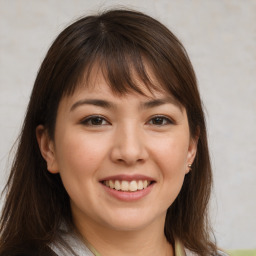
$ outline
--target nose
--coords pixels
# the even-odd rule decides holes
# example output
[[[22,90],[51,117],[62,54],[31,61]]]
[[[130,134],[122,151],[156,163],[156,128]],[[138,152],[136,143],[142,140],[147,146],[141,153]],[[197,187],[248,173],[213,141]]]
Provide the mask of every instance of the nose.
[[[121,163],[127,165],[133,165],[137,163],[141,163],[145,162],[148,157],[148,152],[146,148],[144,137],[139,127],[132,125],[125,125],[127,126],[118,127],[113,140],[113,146],[111,152],[111,160],[117,163]]]

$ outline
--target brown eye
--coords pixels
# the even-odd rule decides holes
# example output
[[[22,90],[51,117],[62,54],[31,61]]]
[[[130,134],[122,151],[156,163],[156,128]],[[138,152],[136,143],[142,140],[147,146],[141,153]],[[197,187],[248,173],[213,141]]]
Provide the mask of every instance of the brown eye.
[[[171,124],[173,123],[170,119],[164,116],[156,116],[152,118],[151,118],[148,123],[152,125],[161,126]]]
[[[110,122],[106,121],[106,119],[100,116],[91,116],[85,119],[81,122],[83,125],[92,126],[99,126],[108,125],[109,123]]]

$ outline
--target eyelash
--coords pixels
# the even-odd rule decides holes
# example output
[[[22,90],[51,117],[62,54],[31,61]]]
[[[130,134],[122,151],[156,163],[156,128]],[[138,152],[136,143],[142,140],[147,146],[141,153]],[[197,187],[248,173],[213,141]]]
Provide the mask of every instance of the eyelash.
[[[161,120],[166,122],[163,124],[153,124],[151,125],[159,126],[163,126],[167,125],[174,124],[174,121],[167,117],[163,115],[156,115],[152,117],[151,117],[149,121],[146,123],[148,123],[154,120],[156,121],[156,119],[160,119]]]
[[[86,118],[81,121],[81,124],[88,126],[101,126],[110,124],[106,119],[106,118],[100,115],[92,115],[94,116],[90,116]],[[104,121],[108,124],[94,124],[92,123],[94,119],[94,122],[97,118],[99,122],[99,118],[102,121]]]
[[[108,125],[111,123],[107,121],[106,118],[100,115],[94,115],[86,118],[81,121],[81,124],[88,126],[101,126]],[[167,125],[174,124],[174,121],[167,117],[163,115],[154,115],[156,116],[152,116],[146,123],[147,124],[158,126],[163,126]],[[152,123],[152,121],[157,121],[157,119],[163,122],[165,122],[160,124]],[[93,121],[97,121],[96,122],[100,121],[100,123],[98,124],[93,124]],[[102,122],[107,122],[104,124],[102,124]]]

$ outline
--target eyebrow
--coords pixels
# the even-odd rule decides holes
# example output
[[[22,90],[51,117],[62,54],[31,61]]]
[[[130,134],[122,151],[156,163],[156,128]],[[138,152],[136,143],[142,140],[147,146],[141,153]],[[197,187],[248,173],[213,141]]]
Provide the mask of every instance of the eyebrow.
[[[160,106],[166,104],[172,104],[177,106],[180,107],[180,105],[174,98],[170,97],[166,97],[166,98],[157,99],[151,100],[147,102],[141,103],[141,107],[144,108],[149,109],[147,108],[152,108]]]
[[[104,108],[114,108],[114,105],[111,103],[105,100],[97,99],[82,99],[84,100],[80,100],[73,104],[70,110],[71,111],[72,111],[78,107],[84,105],[92,105]]]
[[[80,106],[87,105],[92,105],[108,109],[115,108],[115,104],[112,103],[108,101],[100,99],[84,99],[78,101],[71,106],[70,111],[72,111],[78,107]],[[172,104],[178,106],[180,109],[180,105],[174,98],[170,97],[165,97],[167,98],[157,99],[151,100],[146,102],[142,102],[140,105],[140,108],[144,109],[148,109],[160,106],[166,104]]]

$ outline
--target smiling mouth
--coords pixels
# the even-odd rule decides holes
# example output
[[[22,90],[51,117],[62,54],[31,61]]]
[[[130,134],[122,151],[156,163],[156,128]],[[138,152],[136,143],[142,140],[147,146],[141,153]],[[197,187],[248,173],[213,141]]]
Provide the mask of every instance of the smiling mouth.
[[[130,181],[122,180],[123,181],[117,180],[105,180],[101,182],[103,183],[102,184],[110,188],[118,191],[129,192],[134,192],[145,189],[153,183],[154,183],[154,181],[144,180],[134,180]]]

